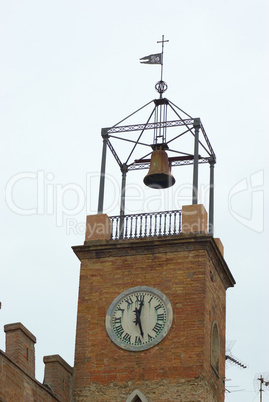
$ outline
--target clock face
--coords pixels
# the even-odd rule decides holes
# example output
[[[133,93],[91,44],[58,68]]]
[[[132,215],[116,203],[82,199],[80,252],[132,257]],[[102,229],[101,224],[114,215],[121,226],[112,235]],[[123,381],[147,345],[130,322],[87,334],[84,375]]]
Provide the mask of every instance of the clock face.
[[[166,335],[171,327],[173,315],[171,305],[168,299],[163,293],[156,289],[150,287],[140,286],[127,290],[118,296],[112,303],[108,310],[106,317],[106,326],[107,332],[110,338],[115,344],[124,349],[132,351],[139,351],[147,349],[159,343]]]

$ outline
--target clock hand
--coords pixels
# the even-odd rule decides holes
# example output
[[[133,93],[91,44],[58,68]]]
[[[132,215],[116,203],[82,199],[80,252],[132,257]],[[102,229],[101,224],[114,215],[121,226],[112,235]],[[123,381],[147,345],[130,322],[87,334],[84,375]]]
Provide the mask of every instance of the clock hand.
[[[141,320],[140,317],[141,311],[138,310],[140,309],[135,309],[134,311],[136,315],[136,318],[134,322],[136,326],[137,324],[139,327],[141,336],[143,337],[143,333],[144,335],[142,328]]]
[[[139,309],[135,308],[135,310],[133,311],[135,314],[135,319],[134,323],[137,325],[140,321],[140,315],[141,313]]]
[[[140,333],[142,337],[142,339],[144,334],[142,328],[141,320],[139,318],[139,323],[138,324],[140,329]]]
[[[139,310],[139,315],[141,315],[142,306],[144,305],[143,299],[140,303],[140,306],[138,312]]]
[[[144,334],[142,328],[141,318],[141,314],[142,308],[144,304],[143,300],[142,300],[139,307],[138,311],[139,315],[139,319],[138,323],[140,331],[141,336],[143,337]]]
[[[141,315],[141,311],[144,304],[142,300],[139,307],[139,309],[137,308],[136,307],[134,311],[136,316],[135,319],[135,321],[134,322],[136,326],[138,323],[139,327],[141,336],[143,337],[143,333],[144,334],[142,329],[141,318],[140,319]]]

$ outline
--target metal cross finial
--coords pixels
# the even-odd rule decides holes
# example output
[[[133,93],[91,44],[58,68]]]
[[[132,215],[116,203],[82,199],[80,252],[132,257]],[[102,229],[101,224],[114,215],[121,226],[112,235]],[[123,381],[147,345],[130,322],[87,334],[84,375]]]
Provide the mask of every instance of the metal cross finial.
[[[157,43],[162,43],[162,50],[164,48],[164,44],[165,42],[169,42],[169,40],[164,40],[164,35],[162,35],[162,40],[161,41],[157,41]]]
[[[169,42],[169,40],[164,40],[164,35],[162,35],[162,39],[161,41],[157,41],[157,43],[162,43],[162,51],[161,66],[161,80],[162,82],[163,74],[163,60],[164,44],[165,42]]]

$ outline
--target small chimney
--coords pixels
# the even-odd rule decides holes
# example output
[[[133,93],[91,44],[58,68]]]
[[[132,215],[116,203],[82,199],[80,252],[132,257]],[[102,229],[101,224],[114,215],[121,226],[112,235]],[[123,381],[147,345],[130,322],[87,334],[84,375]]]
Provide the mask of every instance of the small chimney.
[[[35,378],[35,349],[36,337],[25,327],[20,323],[14,323],[12,324],[8,324],[4,326],[4,330],[6,334],[6,354],[23,370],[32,377]]]
[[[45,368],[44,379],[43,384],[49,387],[61,401],[66,401],[70,400],[71,396],[72,379],[73,369],[67,362],[58,355],[51,355],[49,356],[44,356],[43,361],[45,364]]]

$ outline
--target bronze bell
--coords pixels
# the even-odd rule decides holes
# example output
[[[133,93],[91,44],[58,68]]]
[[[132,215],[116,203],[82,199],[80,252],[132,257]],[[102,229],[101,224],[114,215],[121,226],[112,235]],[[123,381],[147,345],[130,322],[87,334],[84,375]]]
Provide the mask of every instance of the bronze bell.
[[[175,182],[175,178],[171,175],[169,164],[167,153],[162,149],[155,149],[152,153],[150,168],[148,174],[144,178],[144,184],[151,188],[158,189],[164,189],[173,186]]]

